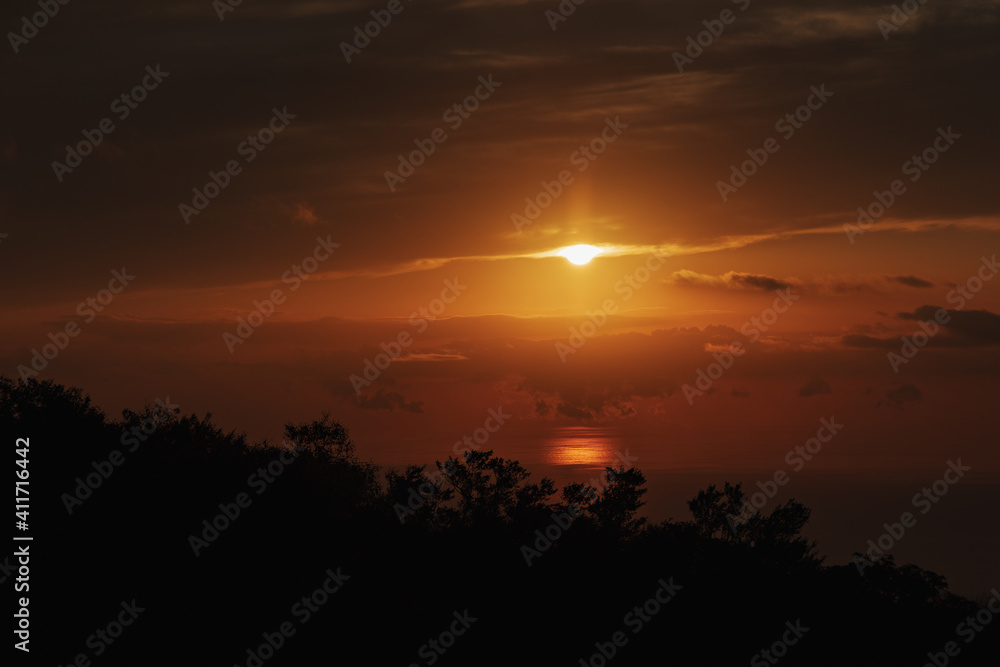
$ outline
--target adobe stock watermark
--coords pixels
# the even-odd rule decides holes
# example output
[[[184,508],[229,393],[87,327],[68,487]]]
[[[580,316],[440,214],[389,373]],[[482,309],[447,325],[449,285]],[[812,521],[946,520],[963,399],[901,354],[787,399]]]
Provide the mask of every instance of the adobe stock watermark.
[[[374,20],[364,23],[363,30],[361,25],[355,26],[353,43],[341,42],[340,48],[348,64],[352,63],[351,58],[360,54],[363,49],[370,45],[372,40],[380,35],[383,29],[388,27],[394,17],[402,12],[405,8],[400,0],[389,0],[385,9],[373,10],[369,11]]]
[[[342,572],[342,568],[338,567],[335,572],[331,567],[326,570],[326,577],[320,586],[293,604],[289,613],[298,623],[300,627],[309,622],[316,613],[320,611],[351,577]],[[275,655],[298,630],[292,621],[284,621],[272,632],[261,632],[262,642],[256,646],[252,646],[246,649],[245,667],[260,667]]]
[[[13,553],[13,557],[18,559],[11,563],[11,556],[4,557],[3,561],[0,564],[0,584],[2,584],[15,575],[27,576],[28,573],[19,571],[21,566],[27,568],[27,564],[19,562],[25,558],[30,558],[28,551],[29,545],[24,545],[17,551]]]
[[[776,138],[770,137],[763,142],[762,148],[746,150],[749,159],[742,162],[739,167],[731,164],[731,173],[728,181],[717,181],[716,185],[723,202],[727,202],[729,196],[737,192],[758,169],[766,164],[770,156],[782,148]],[[821,109],[834,94],[826,90],[825,84],[820,84],[818,89],[815,85],[810,87],[811,94],[807,98],[805,103],[796,108],[794,112],[787,113],[776,121],[774,128],[787,141],[812,118],[813,112]]]
[[[752,657],[750,661],[752,667],[765,667],[775,664],[788,653],[789,646],[795,646],[809,629],[803,626],[800,618],[793,624],[790,620],[785,623],[786,629],[781,638],[772,643],[770,647],[759,652]]]
[[[661,612],[662,608],[672,600],[684,586],[674,583],[672,577],[666,581],[662,578],[658,581],[659,587],[651,597],[625,614],[623,618],[623,623],[631,632],[633,636],[642,631],[653,618]],[[598,642],[594,644],[596,651],[586,658],[580,658],[578,663],[579,667],[604,667],[616,655],[619,650],[628,644],[630,638],[625,631],[619,630],[612,634],[608,642]]]
[[[570,503],[565,512],[554,513],[550,515],[552,522],[543,529],[536,529],[533,547],[526,544],[521,546],[520,552],[529,568],[532,564],[532,560],[539,557],[551,548],[556,541],[570,528],[573,522],[584,513],[579,503]]]
[[[857,224],[845,223],[843,228],[850,242],[854,244],[854,239],[868,230],[875,221],[882,217],[895,202],[897,197],[906,193],[907,187],[901,179],[895,179],[886,191],[873,191],[874,200],[865,207],[858,207],[858,214]],[[946,129],[937,128],[938,135],[929,146],[918,155],[914,155],[901,166],[902,174],[911,176],[910,182],[915,182],[938,161],[940,155],[950,149],[961,135],[954,133],[951,125]]]
[[[125,461],[125,453],[132,453],[155,432],[163,419],[179,409],[179,405],[172,404],[168,396],[164,402],[156,398],[157,409],[139,425],[132,427],[131,431],[124,432],[120,439],[121,445],[130,447],[124,453],[118,449],[112,450],[106,458],[100,461],[92,461],[91,466],[94,470],[82,478],[78,476],[75,480],[76,484],[72,493],[63,493],[61,497],[68,514],[72,515],[75,508],[82,506],[84,501],[90,498],[96,490],[102,486]]]
[[[938,308],[934,313],[933,319],[927,318],[919,320],[920,330],[913,333],[910,337],[901,336],[902,343],[899,352],[891,351],[887,353],[887,359],[894,372],[898,374],[902,366],[906,364],[940,332],[942,326],[951,321],[951,315],[943,308]],[[963,283],[950,290],[946,296],[946,301],[955,305],[955,311],[961,311],[969,300],[971,300],[1000,270],[995,253],[991,258],[981,257],[982,262],[976,274],[970,277]]]
[[[352,374],[349,378],[355,390],[356,396],[360,396],[362,388],[370,386],[392,362],[402,356],[405,348],[414,343],[414,336],[407,331],[402,329],[393,341],[379,345],[384,352],[375,355],[374,360],[366,358],[362,375]],[[422,334],[433,320],[444,312],[448,304],[453,303],[468,286],[460,284],[457,277],[453,280],[446,279],[440,297],[410,315],[409,324],[417,329],[417,334]]]
[[[51,163],[57,181],[61,183],[65,176],[81,165],[84,157],[88,156],[101,144],[104,139],[115,131],[116,127],[111,117],[105,117],[91,130],[82,130],[83,138],[75,146],[65,145],[66,154],[63,162],[55,161]],[[147,98],[148,93],[156,89],[170,73],[161,71],[159,63],[155,68],[147,66],[145,75],[140,82],[131,89],[112,100],[110,110],[119,121],[123,121]]]
[[[907,528],[913,528],[917,522],[916,516],[910,512],[903,512],[898,522],[882,524],[886,532],[874,539],[867,540],[868,549],[863,557],[853,556],[854,563],[860,575],[864,576],[865,570],[884,557],[886,552],[892,549],[905,534]],[[970,471],[972,467],[963,465],[960,458],[954,462],[950,460],[941,478],[912,497],[911,502],[914,508],[919,509],[921,515],[926,515],[937,502],[947,494],[951,486],[958,483],[966,472]]]
[[[971,643],[1000,613],[1000,592],[995,588],[990,591],[991,597],[986,601],[985,606],[978,610],[974,616],[968,616],[956,626],[955,633],[963,638],[966,644]],[[927,652],[928,660],[923,667],[945,667],[951,662],[951,658],[956,657],[961,653],[961,648],[956,641],[948,641],[941,652]]]
[[[675,51],[672,56],[680,74],[684,71],[684,66],[691,64],[723,34],[725,27],[735,22],[737,16],[731,9],[723,9],[719,15],[718,19],[703,20],[702,24],[707,29],[700,32],[694,37],[688,36],[687,41],[687,47],[684,52]],[[751,5],[751,0],[730,0],[734,4],[739,5],[740,11],[744,11]]]
[[[561,0],[558,5],[556,12],[550,9],[545,11],[544,16],[548,22],[552,31],[556,31],[559,24],[564,22],[575,12],[577,7],[583,4],[587,0]]]
[[[737,534],[737,528],[745,523],[777,495],[779,487],[785,486],[790,480],[789,474],[783,469],[777,469],[770,480],[763,482],[757,481],[758,491],[744,498],[744,504],[740,515],[736,516],[727,513],[727,521],[733,534]],[[798,472],[822,450],[823,445],[829,443],[845,425],[836,422],[836,416],[831,416],[828,421],[825,417],[820,420],[820,425],[814,437],[807,439],[803,445],[797,445],[786,453],[784,460],[792,468],[792,472]]]
[[[525,197],[526,206],[522,214],[515,212],[510,215],[516,230],[520,232],[524,226],[531,224],[561,195],[565,188],[573,183],[575,177],[571,171],[563,170],[558,174],[556,180],[549,182],[541,181],[542,190],[533,198]],[[605,120],[605,126],[601,131],[599,136],[593,138],[588,144],[582,145],[569,156],[569,163],[576,167],[578,173],[583,173],[629,126],[621,121],[617,114],[613,120],[608,116]]]
[[[439,127],[434,129],[426,139],[415,139],[414,144],[418,147],[406,156],[398,155],[399,163],[396,171],[384,171],[384,177],[391,192],[395,192],[396,186],[405,182],[436,150],[438,145],[446,142],[449,138],[447,132]],[[502,83],[493,80],[493,75],[491,74],[486,78],[478,76],[479,84],[472,93],[459,103],[455,104],[443,113],[442,120],[447,123],[452,131],[457,131],[468,118],[480,107],[480,103],[486,101]]]
[[[276,307],[286,302],[287,296],[283,288],[274,288],[263,301],[253,300],[254,308],[246,318],[238,317],[235,334],[228,332],[222,333],[222,340],[231,354],[235,352],[236,346],[244,343],[276,311]],[[332,243],[329,235],[325,238],[317,237],[317,243],[311,254],[302,259],[300,263],[294,264],[281,275],[282,284],[290,285],[289,291],[294,292],[314,273],[318,270],[321,263],[327,261],[335,249],[340,247],[340,243]]]
[[[460,614],[457,610],[452,613],[454,618],[446,630],[442,631],[437,637],[429,640],[418,649],[418,656],[426,660],[426,665],[433,665],[454,645],[457,638],[465,634],[474,622],[479,619],[472,617],[468,609]],[[421,667],[419,663],[410,663],[409,667]]]
[[[211,170],[207,173],[209,180],[200,189],[196,187],[192,188],[193,196],[190,205],[182,202],[177,207],[185,223],[189,225],[191,216],[197,216],[209,206],[231,182],[234,177],[242,173],[243,166],[236,158],[227,162],[222,170],[215,172]],[[280,111],[276,108],[271,109],[273,114],[267,125],[249,136],[237,146],[236,153],[244,158],[245,163],[249,164],[275,139],[276,135],[284,130],[297,116],[287,112],[287,106]]]
[[[694,386],[686,384],[681,388],[686,399],[691,406],[696,396],[701,396],[712,388],[714,381],[720,378],[734,363],[735,359],[746,353],[746,348],[741,341],[733,341],[724,350],[713,352],[714,361],[706,369],[698,368]],[[763,310],[759,318],[755,316],[742,325],[740,330],[743,335],[748,337],[750,343],[756,343],[765,332],[777,322],[779,315],[785,313],[801,296],[797,294],[793,294],[790,287],[773,291],[778,295],[771,307]]]
[[[61,330],[47,335],[51,342],[43,345],[40,350],[32,348],[32,357],[28,366],[21,364],[16,368],[22,380],[32,377],[37,377],[69,344],[70,340],[81,333],[83,324],[90,324],[113,300],[116,295],[121,294],[135,277],[127,273],[124,266],[120,271],[111,270],[112,277],[105,289],[101,289],[95,296],[89,297],[77,305],[76,312],[82,319],[82,323],[72,320],[68,321]]]
[[[968,302],[984,287],[984,283],[990,280],[1000,272],[1000,265],[997,261],[995,253],[989,259],[984,256],[981,257],[981,264],[975,275],[969,277],[964,284],[959,284],[946,295],[946,302],[955,305],[955,310],[963,310]]]
[[[898,5],[892,5],[893,10],[888,19],[881,18],[876,23],[883,37],[884,41],[888,41],[891,34],[898,31],[912,16],[918,12],[921,6],[925,4],[927,0],[906,0]]]
[[[213,0],[212,5],[216,12],[220,22],[224,21],[226,14],[232,12],[243,3],[243,0]]]
[[[20,641],[14,643],[14,648],[30,654],[31,617],[29,597],[21,597],[16,599],[16,606],[17,610],[13,615],[15,628],[13,632]],[[21,544],[13,555],[17,560],[18,566],[16,570],[17,576],[14,588],[16,592],[26,592],[30,591],[31,561],[30,544]],[[15,573],[10,570],[16,569],[7,564],[9,559],[5,558],[4,569],[5,574],[3,580]],[[14,488],[20,489],[22,487],[18,486]]]
[[[50,19],[54,18],[60,11],[60,7],[69,4],[70,0],[38,0],[37,5],[41,10],[30,15],[22,16],[20,29],[17,33],[9,31],[7,36],[15,54],[19,53],[20,48],[28,43],[30,39],[38,35],[39,30],[47,25]]]
[[[440,469],[427,475],[428,481],[423,483],[416,487],[410,487],[405,505],[397,502],[394,506],[394,511],[402,524],[436,494],[444,484],[444,480],[451,477],[458,469],[456,464],[450,458],[440,465]],[[491,435],[496,432],[513,416],[504,412],[504,407],[500,406],[496,410],[489,409],[482,427],[476,428],[472,433],[455,442],[452,448],[452,454],[456,458],[466,452],[471,451],[479,451],[488,441]]]
[[[555,342],[555,350],[564,365],[570,354],[574,354],[607,323],[609,316],[618,312],[621,303],[614,298],[607,298],[595,312],[587,311],[586,318],[577,326],[569,327],[570,335],[566,342],[560,341]],[[652,251],[645,264],[636,268],[631,274],[627,274],[614,284],[614,293],[622,295],[621,304],[625,303],[650,280],[652,273],[662,267],[667,256]]]

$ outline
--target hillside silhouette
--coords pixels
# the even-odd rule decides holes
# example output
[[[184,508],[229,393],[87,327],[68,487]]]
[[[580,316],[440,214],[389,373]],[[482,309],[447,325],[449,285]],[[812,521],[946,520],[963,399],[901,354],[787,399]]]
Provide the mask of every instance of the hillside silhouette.
[[[652,524],[641,515],[646,480],[640,469],[608,468],[605,489],[535,478],[518,463],[478,450],[428,466],[385,469],[362,460],[347,428],[327,414],[310,423],[286,424],[283,441],[251,443],[243,433],[219,430],[208,413],[203,418],[157,404],[110,419],[79,388],[0,377],[0,425],[10,448],[16,437],[30,437],[32,659],[66,666],[85,653],[92,664],[301,665],[333,664],[439,665],[925,665],[937,653],[957,665],[996,665],[997,627],[989,627],[966,644],[955,628],[980,607],[951,593],[943,576],[885,557],[860,574],[854,563],[828,564],[801,532],[810,510],[793,500],[734,525],[745,500],[739,485],[702,489],[690,500],[691,519]],[[132,601],[143,610],[113,641],[90,640]],[[760,655],[785,636],[796,639],[770,660]],[[961,648],[955,659],[941,653],[951,640]]]

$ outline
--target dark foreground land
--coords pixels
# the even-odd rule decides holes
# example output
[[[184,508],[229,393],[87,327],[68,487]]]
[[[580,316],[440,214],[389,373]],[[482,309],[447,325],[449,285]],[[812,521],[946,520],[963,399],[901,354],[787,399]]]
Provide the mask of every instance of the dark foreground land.
[[[792,501],[737,525],[728,517],[741,514],[743,497],[739,487],[707,488],[689,503],[692,520],[650,525],[640,517],[645,480],[640,470],[609,470],[603,490],[578,483],[557,491],[549,480],[533,480],[517,462],[474,451],[432,470],[383,471],[358,459],[346,429],[330,419],[286,427],[284,443],[250,443],[239,433],[223,433],[210,420],[153,405],[110,421],[78,390],[47,383],[0,378],[0,426],[7,449],[28,450],[29,529],[12,533],[34,537],[0,554],[12,645],[22,596],[29,598],[30,655],[11,648],[19,664],[136,665],[595,665],[997,665],[1000,645],[993,611],[949,593],[944,578],[913,565],[898,566],[888,557],[873,563],[827,565],[800,533],[810,510]],[[29,573],[24,576],[12,551],[29,543]]]

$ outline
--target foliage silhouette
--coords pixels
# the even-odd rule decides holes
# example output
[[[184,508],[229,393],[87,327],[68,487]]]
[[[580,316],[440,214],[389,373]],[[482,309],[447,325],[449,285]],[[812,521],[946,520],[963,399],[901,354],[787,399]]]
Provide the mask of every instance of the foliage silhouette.
[[[243,433],[221,431],[210,419],[149,406],[111,421],[79,390],[52,383],[0,377],[0,428],[11,437],[30,437],[33,543],[31,595],[36,659],[67,665],[81,652],[102,664],[196,664],[256,665],[247,654],[286,621],[297,629],[262,666],[365,660],[373,664],[429,664],[417,651],[447,628],[453,612],[467,610],[478,620],[435,665],[583,664],[617,631],[629,639],[608,662],[611,666],[693,662],[712,665],[744,664],[779,637],[786,621],[801,619],[810,631],[781,661],[782,665],[917,664],[955,638],[955,626],[978,607],[948,591],[943,576],[885,557],[859,575],[854,563],[826,566],[802,533],[810,510],[792,500],[733,528],[728,515],[740,516],[745,501],[740,485],[700,490],[690,502],[691,521],[650,523],[641,515],[646,479],[638,469],[608,469],[605,489],[569,483],[557,495],[552,479],[533,481],[520,463],[477,450],[436,464],[436,471],[415,465],[385,470],[359,459],[347,429],[326,412],[317,421],[286,425],[283,444],[250,443]],[[148,611],[97,659],[86,638],[113,619],[121,601],[134,599]],[[341,568],[351,579],[303,624],[290,613],[295,603],[322,585],[326,570]],[[684,587],[635,634],[623,623],[627,613],[652,598],[663,578]],[[529,567],[520,552],[572,505],[581,513]],[[993,627],[962,648],[959,665],[995,664],[997,633]],[[85,482],[116,449],[125,459],[92,490]],[[122,439],[153,419],[157,426],[131,449]],[[242,497],[249,500],[236,517],[221,522],[218,516]],[[191,536],[201,536],[208,544],[195,556]],[[223,527],[209,540],[213,520]],[[301,451],[290,460],[293,442]]]

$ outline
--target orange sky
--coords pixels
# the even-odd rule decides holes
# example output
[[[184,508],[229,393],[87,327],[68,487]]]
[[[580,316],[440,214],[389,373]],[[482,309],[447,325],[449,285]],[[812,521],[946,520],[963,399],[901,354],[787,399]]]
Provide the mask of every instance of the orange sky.
[[[12,118],[1,131],[0,256],[5,299],[0,365],[11,377],[70,322],[81,329],[38,376],[81,386],[111,413],[168,395],[186,411],[212,411],[222,426],[274,438],[285,421],[311,419],[327,408],[352,429],[363,454],[390,464],[446,457],[451,443],[482,425],[487,409],[505,405],[513,415],[489,445],[551,462],[545,443],[568,428],[597,427],[613,437],[635,437],[650,469],[772,470],[830,414],[850,424],[817,467],[841,471],[935,471],[951,456],[976,460],[976,475],[1000,474],[995,428],[985,415],[994,402],[1000,325],[1000,281],[988,281],[970,298],[954,296],[1000,248],[1000,221],[995,194],[997,93],[996,3],[928,4],[886,40],[875,24],[889,9],[859,2],[750,4],[682,73],[672,57],[722,9],[693,2],[586,3],[553,31],[544,14],[558,3],[486,1],[412,4],[348,64],[337,47],[367,15],[368,7],[333,2],[247,3],[219,23],[207,3],[178,2],[144,8],[114,1],[69,8],[11,59]],[[941,307],[950,320],[897,374],[886,356]],[[106,116],[116,127],[80,165],[57,181],[52,165]],[[122,121],[109,104],[157,64],[168,74]],[[179,209],[234,159],[240,167],[206,208],[186,221]],[[683,390],[735,341],[747,349],[701,396]],[[136,277],[89,322],[77,305],[98,294],[122,267]],[[576,353],[560,355],[558,346],[611,299],[615,310]],[[411,340],[370,385],[351,382],[388,342]],[[277,289],[280,302],[240,344],[224,339]],[[894,201],[862,235],[844,231],[879,197],[896,182]],[[755,154],[763,164],[723,201],[718,183]],[[248,160],[245,140],[270,124],[277,109],[288,124]],[[402,183],[385,175],[428,140],[435,148]],[[599,246],[604,253],[581,267],[553,254],[579,242]],[[765,329],[749,323],[775,305],[775,290],[789,290],[798,298]],[[447,291],[448,280],[463,286],[433,321],[418,314]],[[650,252],[664,258],[642,281]],[[923,154],[935,159],[925,170],[912,161]]]

